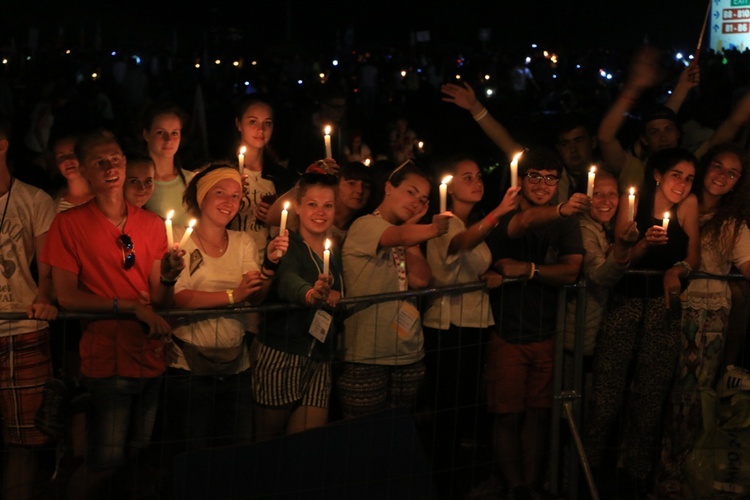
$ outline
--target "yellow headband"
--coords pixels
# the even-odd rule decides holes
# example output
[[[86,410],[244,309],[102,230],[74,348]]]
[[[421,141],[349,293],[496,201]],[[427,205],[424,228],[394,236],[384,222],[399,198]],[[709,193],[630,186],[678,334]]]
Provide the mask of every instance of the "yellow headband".
[[[242,183],[242,179],[238,171],[230,167],[224,167],[211,171],[200,179],[197,184],[197,189],[196,198],[198,206],[200,206],[207,193],[215,184],[224,179],[230,179],[236,181],[241,187]]]

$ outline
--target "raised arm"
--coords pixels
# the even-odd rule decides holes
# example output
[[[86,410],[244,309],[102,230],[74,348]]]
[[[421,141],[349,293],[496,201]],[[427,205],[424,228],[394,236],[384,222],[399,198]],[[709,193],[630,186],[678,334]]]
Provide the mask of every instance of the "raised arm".
[[[432,223],[428,224],[420,224],[409,222],[397,226],[395,225],[388,228],[382,233],[379,243],[381,247],[391,247],[402,246],[411,247],[433,238],[438,237],[444,234],[448,231],[448,222],[452,214],[448,212],[441,214],[437,214],[433,216]]]
[[[509,188],[506,193],[501,203],[480,221],[474,224],[464,231],[454,236],[449,244],[448,251],[448,255],[454,255],[463,250],[470,250],[476,247],[489,233],[498,223],[499,218],[517,207],[518,203],[518,194],[521,188]]]
[[[692,89],[699,85],[700,79],[700,68],[696,59],[681,72],[676,85],[665,104],[665,106],[671,109],[676,113],[678,113],[684,101]]]
[[[509,222],[507,232],[509,238],[516,239],[521,237],[529,232],[543,227],[561,219],[573,215],[585,212],[590,209],[590,198],[584,194],[580,193],[574,193],[568,201],[561,203],[556,206],[532,206],[514,215]]]

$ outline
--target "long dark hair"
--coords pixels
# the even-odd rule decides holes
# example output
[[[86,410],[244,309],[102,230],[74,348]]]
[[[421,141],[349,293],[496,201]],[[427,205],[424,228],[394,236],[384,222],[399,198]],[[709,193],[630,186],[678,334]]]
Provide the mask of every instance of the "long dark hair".
[[[697,161],[694,155],[685,149],[679,148],[669,148],[654,153],[648,158],[645,170],[644,179],[638,203],[638,212],[642,213],[643,210],[647,210],[650,215],[653,215],[654,202],[657,186],[654,176],[654,172],[659,172],[662,176],[679,163],[686,162],[696,165]]]

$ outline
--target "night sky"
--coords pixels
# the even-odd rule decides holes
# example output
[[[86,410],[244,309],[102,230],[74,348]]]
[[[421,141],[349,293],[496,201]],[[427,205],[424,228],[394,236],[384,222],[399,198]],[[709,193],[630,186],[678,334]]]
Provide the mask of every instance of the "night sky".
[[[409,31],[429,30],[432,40],[442,45],[476,46],[478,28],[491,29],[490,45],[518,48],[534,42],[547,45],[556,50],[602,47],[617,49],[632,48],[645,38],[662,47],[688,51],[696,45],[707,3],[703,0],[618,0],[497,1],[493,2],[462,1],[458,2],[434,1],[328,2],[280,0],[238,1],[165,2],[136,0],[125,2],[78,2],[9,0],[0,19],[0,46],[7,46],[12,35],[18,45],[25,45],[29,27],[39,27],[41,43],[56,39],[60,28],[64,29],[66,43],[77,43],[82,31],[90,41],[98,23],[104,45],[118,47],[143,45],[154,46],[170,44],[175,28],[182,49],[200,50],[202,45],[230,44],[244,51],[280,45],[320,53],[333,53],[338,35],[342,38],[347,28],[354,28],[354,46],[375,47],[387,45],[408,46]]]

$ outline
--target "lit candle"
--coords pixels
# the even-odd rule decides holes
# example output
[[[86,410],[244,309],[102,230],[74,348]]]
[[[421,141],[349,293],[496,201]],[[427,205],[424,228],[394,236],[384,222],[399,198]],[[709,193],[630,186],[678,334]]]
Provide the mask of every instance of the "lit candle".
[[[329,275],[330,259],[330,240],[326,238],[325,243],[325,249],[323,253],[323,264],[324,262],[323,270],[323,274],[327,276]]]
[[[370,166],[371,162],[370,158],[365,158],[364,163],[365,166],[368,167]]]
[[[191,219],[187,228],[182,238],[179,243],[178,248],[178,250],[184,246],[187,242],[190,236],[193,231],[193,227],[196,223],[196,219]]]
[[[324,129],[324,136],[325,148],[326,158],[332,158],[331,141],[331,137],[330,135],[331,131],[331,127],[330,125],[326,125]]]
[[[665,212],[662,224],[663,229],[666,231],[668,228],[670,216],[670,214],[669,212]]]
[[[443,213],[447,211],[447,185],[452,179],[451,175],[444,177],[439,187],[440,203],[440,213]]]
[[[633,221],[634,219],[635,194],[635,190],[632,186],[629,191],[630,191],[630,193],[628,197],[628,221]]]
[[[523,152],[518,152],[513,158],[510,165],[511,181],[511,187],[515,189],[518,185],[518,163]]]
[[[166,232],[168,243],[168,249],[171,250],[174,246],[173,228],[172,223],[172,218],[174,214],[174,210],[170,210],[167,215],[165,220],[165,224]]]
[[[587,196],[591,198],[593,197],[594,189],[594,185],[596,174],[596,168],[595,166],[591,166],[588,176]]]
[[[420,153],[424,153],[424,142],[422,141],[418,141],[418,152]]]
[[[288,215],[289,202],[288,201],[284,203],[284,207],[281,213],[280,231],[279,234],[280,236],[284,236]],[[280,258],[282,254],[281,250],[277,250],[277,256]]]
[[[244,175],[244,161],[246,149],[245,145],[244,147],[243,145],[240,149],[238,157],[238,168],[240,175]]]

